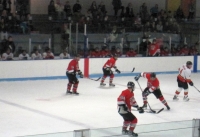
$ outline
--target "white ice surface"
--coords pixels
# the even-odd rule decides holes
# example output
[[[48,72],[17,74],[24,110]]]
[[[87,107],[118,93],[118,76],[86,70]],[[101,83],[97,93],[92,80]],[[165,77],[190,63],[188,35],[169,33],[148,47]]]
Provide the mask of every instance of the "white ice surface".
[[[75,130],[88,128],[92,129],[97,128],[118,127],[122,126],[123,119],[117,112],[117,98],[122,90],[126,89],[126,85],[128,81],[134,81],[133,77],[114,77],[115,88],[100,88],[98,82],[87,79],[80,79],[80,83],[78,88],[79,96],[71,95],[65,95],[67,80],[50,80],[26,81],[4,82],[0,82],[0,137],[9,137],[29,135],[50,133],[71,131]],[[179,97],[179,101],[175,102],[172,99],[176,89],[177,89],[176,74],[167,74],[165,75],[157,75],[160,81],[160,87],[163,94],[171,109],[170,111],[167,111],[163,104],[152,95],[149,95],[148,100],[152,108],[157,109],[164,107],[165,109],[162,113],[155,115],[147,113],[141,114],[133,110],[133,112],[138,119],[138,125],[153,123],[187,120],[191,120],[194,118],[200,118],[200,93],[193,87],[189,87],[189,94],[190,102],[183,102],[183,91]],[[142,106],[142,98],[140,89],[135,81],[136,87],[135,92],[135,97],[139,105]],[[196,87],[200,89],[199,80],[200,82],[200,74],[192,74],[192,79]],[[146,79],[142,78],[138,81],[144,89],[146,85]],[[108,77],[105,81],[108,82]]]

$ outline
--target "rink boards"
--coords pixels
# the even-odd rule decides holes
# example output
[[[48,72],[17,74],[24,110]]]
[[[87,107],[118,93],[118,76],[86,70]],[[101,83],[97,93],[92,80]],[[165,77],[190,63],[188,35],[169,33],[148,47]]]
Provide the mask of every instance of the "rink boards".
[[[72,60],[70,59],[66,59],[64,60],[46,60],[12,61],[1,61],[0,64],[0,81],[19,80],[27,80],[48,79],[55,79],[66,78],[65,74],[68,63]],[[196,60],[194,56],[178,56],[176,57],[142,57],[124,58],[120,58],[116,61],[116,65],[121,72],[123,72],[118,76],[126,76],[128,72],[129,74],[134,66],[135,68],[134,74],[135,73],[144,72],[171,73],[175,73],[178,71],[178,67],[182,64],[186,63],[186,61],[190,61],[194,62],[194,66],[198,73],[200,70],[200,56],[197,56]],[[102,76],[102,67],[104,64],[109,58],[89,58],[89,63],[85,64],[85,59],[81,59],[79,62],[79,66],[80,68],[83,72],[88,71],[90,77]]]

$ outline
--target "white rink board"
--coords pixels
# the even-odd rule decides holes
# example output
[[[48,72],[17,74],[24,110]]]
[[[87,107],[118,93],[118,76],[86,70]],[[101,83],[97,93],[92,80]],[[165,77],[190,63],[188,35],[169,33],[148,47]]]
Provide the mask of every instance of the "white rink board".
[[[63,76],[65,76],[66,69],[68,65],[69,61],[71,61],[71,59],[67,59],[69,60],[48,60],[26,61],[1,61],[0,64],[0,77],[1,79],[6,78],[13,78],[42,77]],[[119,58],[116,63],[116,66],[122,71],[131,71],[134,66],[136,68],[134,72],[140,72],[144,71],[153,72],[164,72],[177,71],[178,67],[182,64],[189,60],[193,62],[193,56],[183,56],[181,57],[145,57],[123,58]],[[109,58],[90,58],[89,61],[89,74],[98,74],[102,73],[102,67],[104,64],[108,59]],[[84,72],[84,59],[79,60],[79,66],[82,71]],[[200,57],[198,57],[198,71],[200,68]]]

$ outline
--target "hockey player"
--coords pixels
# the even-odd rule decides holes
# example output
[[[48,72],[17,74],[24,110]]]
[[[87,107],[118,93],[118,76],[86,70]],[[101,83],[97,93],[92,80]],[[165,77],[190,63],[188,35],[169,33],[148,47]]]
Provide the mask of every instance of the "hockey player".
[[[83,77],[83,75],[79,68],[79,64],[78,61],[80,60],[80,56],[78,53],[73,60],[72,59],[68,65],[66,72],[66,74],[68,78],[69,82],[68,82],[66,94],[74,94],[79,95],[79,93],[77,91],[78,86],[79,82],[76,76],[77,73],[82,79]],[[72,86],[73,85],[72,93],[71,90],[70,92]]]
[[[193,86],[193,83],[191,79],[190,78],[192,66],[192,62],[191,61],[187,61],[185,65],[184,63],[179,69],[179,73],[177,77],[178,89],[177,89],[173,98],[173,100],[178,100],[178,96],[183,89],[184,91],[184,96],[183,100],[185,101],[189,101],[188,94],[188,82],[190,86]]]
[[[122,134],[125,135],[131,135],[129,136],[134,137],[138,136],[138,134],[133,132],[135,128],[137,123],[137,119],[131,112],[131,107],[136,107],[138,109],[139,113],[144,113],[144,110],[140,107],[138,107],[138,105],[134,97],[134,93],[133,92],[135,88],[135,84],[133,82],[129,81],[127,84],[127,89],[122,91],[122,92],[118,98],[117,100],[118,104],[118,113],[122,116],[124,120],[122,130]],[[129,127],[129,130],[126,129]]]
[[[115,54],[113,54],[115,55],[108,60],[107,61],[104,65],[103,68],[103,76],[101,80],[100,86],[105,86],[106,84],[105,85],[104,81],[108,75],[110,77],[109,84],[109,86],[113,87],[116,86],[112,83],[113,81],[114,75],[112,70],[110,69],[113,68],[114,68],[117,73],[121,73],[117,68],[115,65],[115,63],[117,59],[118,56]]]
[[[147,79],[147,86],[142,93],[143,99],[143,104],[144,102],[143,109],[146,109],[147,107],[147,96],[152,93],[154,94],[156,98],[160,100],[167,108],[169,111],[170,109],[170,108],[167,103],[162,94],[159,86],[159,80],[157,78],[155,73],[149,73],[143,72],[134,78],[136,79],[134,80],[138,81],[140,77],[143,77]]]

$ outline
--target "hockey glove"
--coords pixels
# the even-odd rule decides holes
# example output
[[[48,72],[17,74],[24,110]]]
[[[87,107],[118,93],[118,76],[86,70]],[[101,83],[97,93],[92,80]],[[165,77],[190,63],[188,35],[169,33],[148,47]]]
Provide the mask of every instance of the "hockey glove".
[[[193,86],[194,85],[192,81],[188,83],[190,84],[188,85]]]
[[[118,69],[114,70],[118,73],[121,73]]]
[[[81,71],[79,69],[78,74],[80,77],[81,78],[83,78],[83,75]]]
[[[142,93],[142,96],[147,96],[152,93],[149,91],[149,89],[147,89],[146,91],[145,89]]]
[[[138,107],[137,109],[139,113],[144,113],[144,111],[142,107]]]
[[[138,81],[141,76],[141,74],[140,74],[134,78],[136,82],[137,81]]]

